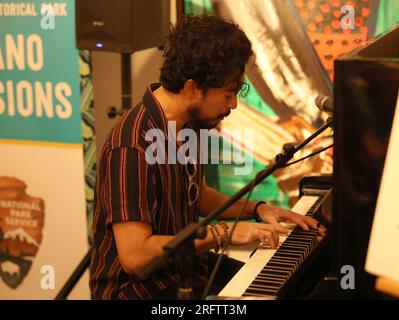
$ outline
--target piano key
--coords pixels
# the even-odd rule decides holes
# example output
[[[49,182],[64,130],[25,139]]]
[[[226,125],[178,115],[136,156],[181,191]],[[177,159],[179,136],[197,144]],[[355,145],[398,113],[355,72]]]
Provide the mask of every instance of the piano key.
[[[280,281],[284,282],[286,278],[286,277],[276,275],[272,274],[260,274],[262,273],[258,274],[257,278],[260,279],[265,280],[269,280],[269,279],[271,280]]]
[[[276,291],[274,290],[267,290],[251,289],[249,287],[243,295],[244,296],[257,296],[261,297],[265,295],[273,295],[273,297],[276,293]]]
[[[258,274],[261,275],[271,275],[275,277],[284,277],[286,279],[288,276],[287,272],[280,271],[269,268],[265,268]]]
[[[280,247],[285,247],[289,245],[298,247],[302,248],[303,247],[308,247],[309,243],[310,242],[307,242],[303,243],[305,242],[296,241],[292,239],[288,238]]]
[[[308,239],[306,240],[312,241],[314,237],[313,235],[308,232],[306,234],[302,234],[297,232],[292,232],[289,236],[289,238]]]
[[[288,261],[281,259],[279,259],[274,257],[267,263],[273,263],[275,264],[287,266],[291,268],[295,267],[298,263],[297,261]]]
[[[292,270],[288,269],[286,269],[280,268],[276,266],[270,265],[269,267],[268,265],[268,270],[272,270],[276,271],[283,272],[285,273],[287,277],[290,277],[292,273]]]
[[[262,278],[255,277],[253,281],[252,280],[251,285],[267,285],[268,281],[272,279],[272,283],[269,284],[274,286],[285,282],[285,279],[277,278],[273,278],[272,276],[262,275]]]
[[[311,243],[315,243],[317,238],[311,235],[305,234],[307,235],[301,234],[294,234],[292,233],[289,238],[292,239],[294,239],[300,241],[309,241]]]
[[[268,261],[271,262],[286,264],[291,266],[297,264],[298,262],[298,260],[292,259],[291,260],[282,258],[275,255],[276,256],[271,257],[273,258]]]
[[[255,284],[251,284],[248,289],[252,289],[265,290],[272,290],[276,292],[281,288],[281,285],[265,285]]]
[[[307,240],[307,242],[298,241],[290,238],[286,240],[282,246],[284,246],[291,245],[303,248],[307,248],[311,245],[310,244]]]
[[[292,267],[284,265],[271,261],[269,261],[267,265],[270,267],[274,267],[279,270],[284,271],[286,270],[289,271],[293,268]]]
[[[283,250],[278,252],[278,256],[284,257],[282,258],[289,257],[295,259],[301,264],[303,263],[304,257],[302,253],[300,252],[294,252],[287,249],[283,249]]]
[[[284,271],[288,273],[288,272],[292,272],[291,271],[294,267],[295,266],[287,265],[283,265],[279,263],[271,262],[269,262],[268,265],[269,267],[273,267],[277,269],[277,270]]]
[[[281,258],[275,257],[274,257],[269,261],[274,261],[278,263],[281,263],[289,265],[295,267],[299,266],[299,261],[297,260],[289,260]]]
[[[299,263],[299,259],[296,257],[285,255],[283,253],[279,252],[277,252],[273,257],[272,259],[280,259],[286,261],[290,261],[294,262]]]
[[[278,253],[288,255],[295,258],[303,258],[303,252],[297,249],[298,248],[293,248],[286,246],[280,248]]]
[[[257,279],[253,281],[249,287],[250,288],[266,289],[270,289],[278,291],[284,284],[285,283],[284,281],[278,282],[280,281],[266,280]]]
[[[285,244],[281,246],[282,251],[283,250],[288,250],[286,251],[301,253],[299,254],[303,255],[303,248],[301,247],[290,244],[285,245]]]
[[[284,247],[293,248],[297,248],[303,252],[305,256],[308,254],[309,250],[309,246],[290,241],[288,241],[284,243]]]

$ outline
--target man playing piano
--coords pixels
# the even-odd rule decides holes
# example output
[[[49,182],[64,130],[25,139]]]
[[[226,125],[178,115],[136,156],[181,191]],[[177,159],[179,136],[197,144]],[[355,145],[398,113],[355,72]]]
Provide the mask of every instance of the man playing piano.
[[[199,129],[213,128],[237,106],[237,94],[242,88],[245,66],[252,54],[251,43],[238,26],[212,16],[188,16],[176,25],[170,36],[164,52],[164,63],[161,69],[160,84],[149,84],[140,104],[123,115],[110,133],[103,147],[97,177],[93,223],[94,247],[91,268],[90,286],[93,299],[174,299],[179,278],[174,271],[169,269],[159,269],[143,282],[130,276],[155,256],[163,253],[163,246],[188,224],[198,220],[199,216],[208,214],[227,200],[226,196],[207,186],[204,177],[204,167],[198,154],[191,158],[181,154],[169,154],[170,148],[153,150],[146,136],[150,132],[163,136],[180,151],[181,142],[175,140],[167,126],[172,123],[178,132],[182,129],[190,129],[197,133]],[[232,224],[222,221],[235,219],[244,202],[239,201],[222,214],[220,222],[209,227],[206,238],[194,241],[200,261],[195,281],[196,294],[200,294],[208,277],[210,249],[217,251],[229,240],[234,246],[258,241],[269,244],[273,248],[277,247],[280,235],[288,232],[280,225],[279,221],[287,221],[297,224],[306,230],[318,228],[317,221],[309,217],[299,215],[290,211],[270,206],[263,202],[249,202],[241,217],[242,221],[257,218],[260,222],[239,222],[231,235]],[[225,259],[219,285],[223,286],[229,279],[238,268],[230,259]],[[214,286],[210,293],[215,295],[221,287]],[[149,160],[155,157],[166,161],[153,163]],[[175,161],[167,161],[174,157]]]

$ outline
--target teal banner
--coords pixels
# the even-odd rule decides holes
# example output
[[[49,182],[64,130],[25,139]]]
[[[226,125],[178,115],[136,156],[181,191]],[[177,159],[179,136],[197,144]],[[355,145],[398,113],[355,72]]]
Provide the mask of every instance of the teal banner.
[[[82,143],[81,125],[78,51],[75,47],[75,2],[71,0],[45,2],[39,0],[27,2],[27,1],[0,1],[0,139],[10,139],[68,143]]]

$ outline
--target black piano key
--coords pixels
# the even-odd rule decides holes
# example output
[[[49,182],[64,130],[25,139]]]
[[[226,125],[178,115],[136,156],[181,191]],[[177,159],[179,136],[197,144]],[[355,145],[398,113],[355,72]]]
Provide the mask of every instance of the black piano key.
[[[270,282],[268,283],[254,282],[247,288],[250,289],[269,290],[274,290],[272,291],[278,292],[284,284],[285,283],[277,284]]]
[[[283,244],[287,245],[290,244],[299,246],[304,247],[308,247],[310,246],[310,242],[308,241],[300,241],[300,239],[299,239],[289,238],[291,239],[287,239]]]
[[[299,261],[297,260],[289,260],[279,257],[273,257],[270,261],[272,260],[276,262],[289,265],[293,267],[298,267],[299,263]]]
[[[301,250],[296,249],[298,248],[294,248],[287,246],[281,246],[278,252],[278,254],[283,253],[287,255],[289,255],[293,257],[302,257],[303,255],[303,251]]]
[[[293,245],[302,246],[306,249],[308,250],[312,250],[314,248],[314,244],[313,246],[310,242],[299,241],[296,239],[292,239],[294,240],[289,240],[287,243],[287,245]]]
[[[314,237],[312,234],[294,233],[291,233],[288,238],[293,239],[293,238],[298,239],[302,239],[306,240],[311,241],[315,238]]]
[[[290,238],[287,238],[281,245],[281,246],[287,243],[295,243],[295,241],[299,244],[303,245],[304,244],[308,244],[310,241],[309,240],[305,242],[300,241],[296,241],[297,239],[301,239],[299,238],[295,239],[294,237]]]
[[[296,267],[300,266],[300,264],[299,260],[293,261],[295,260],[290,261],[290,265],[292,268],[296,268]],[[281,259],[276,257],[274,261],[278,263],[283,263],[287,264],[285,259]]]
[[[289,275],[295,268],[295,266],[287,266],[277,263],[272,263],[267,266],[271,269],[278,271],[286,272]]]
[[[264,275],[269,275],[287,278],[288,276],[287,272],[285,272],[277,270],[270,268],[265,267],[259,274]]]
[[[308,247],[309,243],[304,243],[297,241],[289,239],[288,239],[279,247],[284,247],[291,246],[300,248],[304,248]]]
[[[272,270],[281,272],[285,272],[285,276],[288,277],[291,275],[292,271],[292,269],[285,269],[278,266],[271,265],[267,267],[270,268],[267,270]],[[263,274],[267,274],[266,272]]]
[[[292,268],[284,268],[280,266],[278,266],[271,264],[269,265],[268,263],[268,268],[272,270],[283,272],[285,272],[288,277],[291,276],[292,272],[293,272]]]
[[[298,260],[301,264],[302,263],[304,258],[301,252],[292,251],[287,248],[285,248],[278,252],[278,256],[283,258],[287,257],[289,258]]]
[[[306,256],[309,252],[310,248],[308,244],[304,244],[293,241],[288,241],[284,242],[284,244],[289,247],[291,246],[292,247],[300,248],[304,253]]]
[[[287,261],[295,262],[299,262],[299,260],[298,256],[288,255],[281,252],[276,253],[273,257],[274,258],[281,259]]]
[[[294,268],[298,263],[298,261],[289,261],[277,258],[272,258],[274,259],[270,259],[270,260],[267,264],[271,263],[275,263],[280,265],[289,267],[290,268]]]
[[[289,239],[293,239],[301,241],[307,241],[311,243],[316,242],[314,241],[318,239],[312,235],[308,234],[291,234],[289,237]]]
[[[303,255],[304,253],[304,248],[302,247],[297,246],[289,243],[285,243],[280,247],[282,250],[286,250],[284,249],[291,251],[291,252],[295,252],[299,253]]]
[[[249,286],[249,288],[267,288],[271,289],[275,288],[277,291],[284,283],[284,281],[276,281],[271,279],[264,280],[266,279],[255,279]]]
[[[314,231],[307,231],[306,233],[302,232],[298,231],[300,232],[291,233],[289,237],[287,238],[289,239],[291,238],[292,239],[296,237],[300,238],[308,238],[310,242],[313,238],[317,238],[317,232],[319,231],[312,232]]]
[[[288,271],[292,270],[292,267],[285,265],[283,265],[277,262],[271,261],[270,260],[267,264],[268,267],[274,267],[279,269],[283,271],[285,270]]]
[[[287,278],[282,276],[277,276],[273,274],[267,274],[269,273],[262,274],[260,272],[254,280],[259,281],[270,281],[278,283],[285,283],[285,282]]]
[[[274,267],[272,266],[267,266],[269,267],[265,267],[261,272],[262,274],[267,275],[272,275],[277,274],[281,276],[283,276],[288,279],[290,275],[290,272],[286,270],[282,270]]]
[[[259,297],[266,295],[272,295],[274,296],[278,293],[274,290],[265,290],[253,289],[249,288],[244,292],[243,296],[261,296]]]
[[[281,289],[281,286],[276,286],[278,287],[272,286],[259,286],[255,285],[253,286],[249,286],[247,290],[249,289],[263,291],[272,291],[276,293]]]
[[[282,249],[288,249],[292,251],[302,252],[304,250],[300,247],[296,246],[293,245],[288,242],[284,242],[280,247]]]
[[[292,265],[298,262],[298,259],[293,258],[289,259],[286,259],[286,258],[279,255],[275,255],[269,260],[268,264],[270,262],[276,261],[274,262],[280,262],[288,265]]]
[[[274,263],[287,266],[291,268],[295,267],[297,265],[297,261],[290,260],[286,260],[276,257],[272,257],[274,258],[270,259],[267,265],[270,263]]]
[[[259,273],[255,279],[260,280],[281,281],[280,282],[284,283],[286,278],[281,276],[269,274],[263,274]]]
[[[281,285],[269,284],[260,284],[254,283],[255,281],[247,288],[250,289],[267,290],[272,290],[276,292],[281,288]]]
[[[295,235],[299,234],[297,235],[306,235],[317,236],[318,234],[318,230],[312,229],[311,229],[307,231],[306,231],[302,229],[298,228],[299,229],[293,229],[295,230],[291,232]]]
[[[302,253],[304,252],[296,250],[292,250],[291,248],[287,247],[281,247],[278,252],[275,253],[275,255],[281,255],[289,257],[296,259],[303,256]]]
[[[313,236],[315,231],[317,234],[318,230],[316,229],[310,229],[306,231],[299,227],[297,227],[291,232],[290,236],[293,235],[302,235]]]
[[[310,245],[312,247],[314,247],[316,243],[316,238],[306,238],[299,236],[295,236],[291,238],[290,239],[290,240]]]

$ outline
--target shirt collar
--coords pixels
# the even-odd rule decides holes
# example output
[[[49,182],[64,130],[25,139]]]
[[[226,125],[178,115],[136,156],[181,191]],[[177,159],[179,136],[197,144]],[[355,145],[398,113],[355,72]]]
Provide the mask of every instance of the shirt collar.
[[[151,117],[154,121],[156,125],[159,129],[163,130],[166,135],[167,133],[167,120],[162,108],[159,102],[154,95],[154,91],[161,86],[160,83],[153,83],[148,86],[143,96],[143,102],[144,106],[148,111],[149,112]]]
[[[158,128],[162,129],[167,137],[168,130],[168,126],[167,125],[168,121],[164,112],[159,102],[156,98],[153,92],[162,85],[159,83],[152,83],[147,87],[145,92],[143,96],[143,103],[149,112],[152,118],[155,122]],[[193,125],[192,121],[188,121],[182,128],[191,128],[196,130],[195,126]]]

